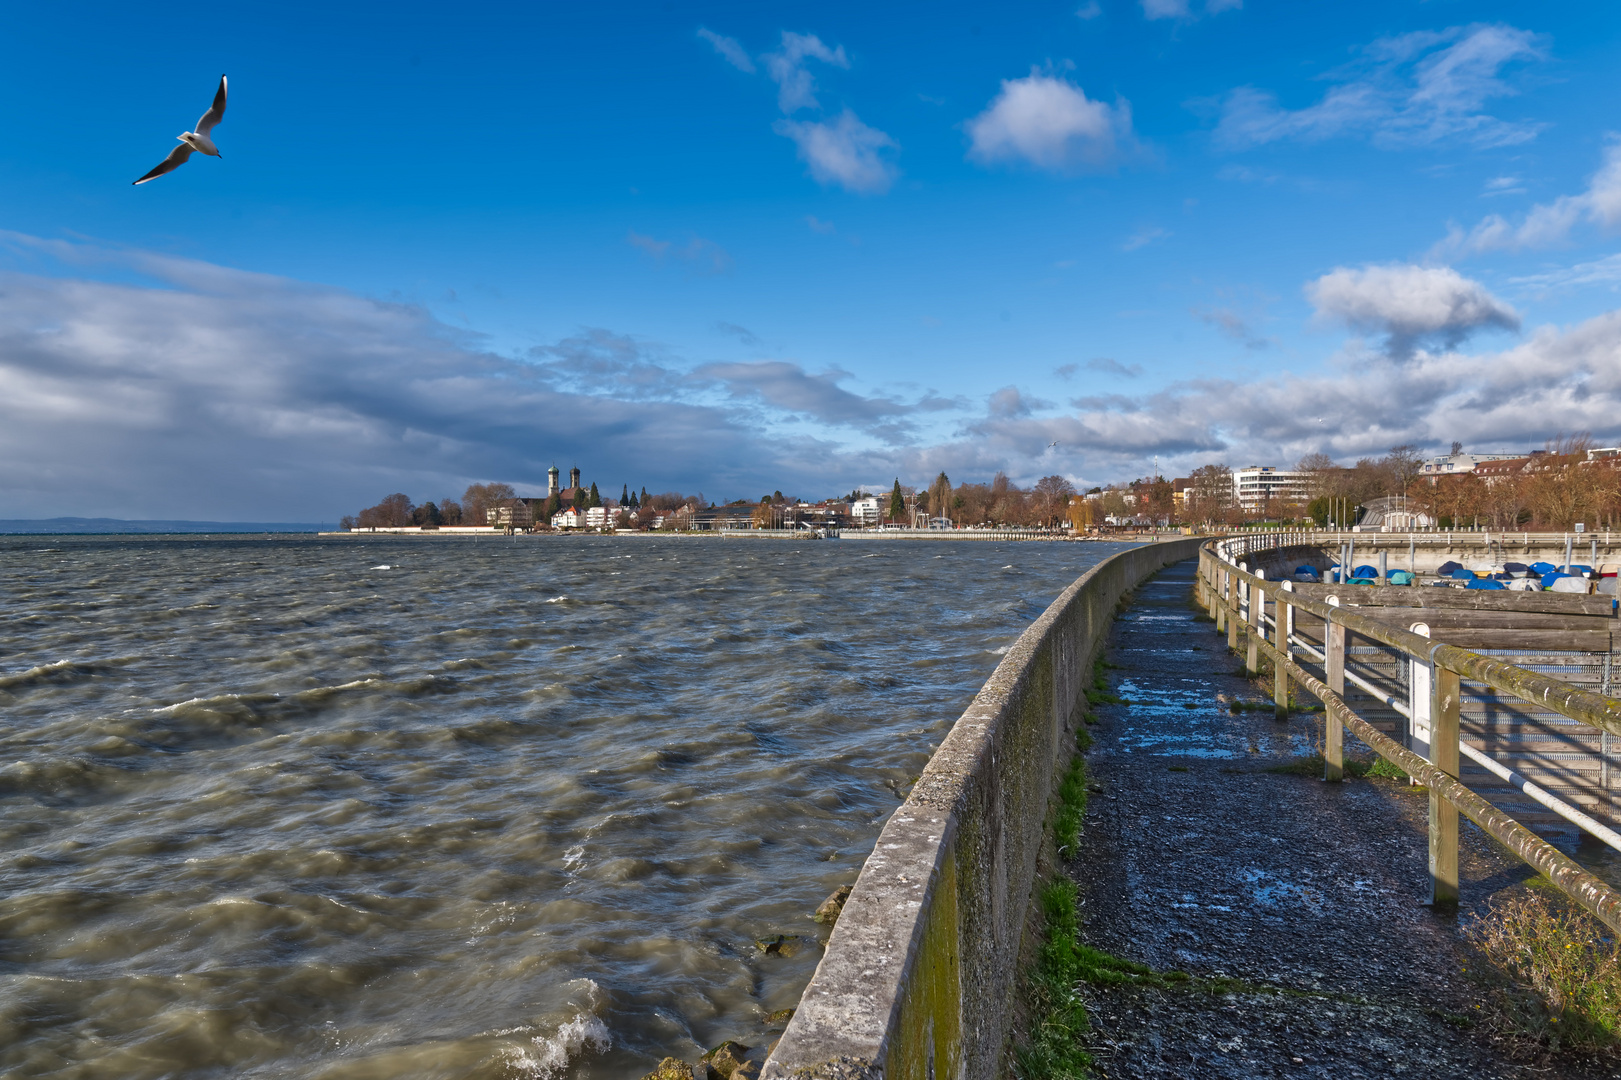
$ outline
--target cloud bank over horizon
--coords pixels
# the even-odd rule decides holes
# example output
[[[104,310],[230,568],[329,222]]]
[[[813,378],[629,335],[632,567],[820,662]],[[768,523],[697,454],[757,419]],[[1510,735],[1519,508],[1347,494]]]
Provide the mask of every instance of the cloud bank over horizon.
[[[1361,333],[1385,334],[1403,346],[1374,348],[1353,337],[1314,371],[1250,379],[1199,378],[1132,395],[1100,391],[1135,370],[1100,358],[1066,372],[1078,396],[1057,404],[1010,383],[976,401],[925,391],[860,391],[860,372],[809,369],[782,356],[740,361],[691,360],[633,336],[595,327],[512,356],[412,305],[369,299],[344,290],[163,256],[7,234],[6,241],[65,272],[0,274],[0,484],[8,495],[0,517],[108,516],[265,520],[329,520],[398,489],[419,500],[458,494],[467,483],[500,480],[537,493],[549,464],[578,464],[598,483],[750,499],[774,488],[814,498],[873,483],[923,483],[942,469],[960,483],[1004,471],[1021,483],[1055,472],[1086,485],[1136,477],[1156,454],[1168,476],[1210,461],[1287,464],[1318,450],[1347,461],[1404,443],[1533,448],[1564,431],[1589,430],[1604,440],[1621,436],[1621,310],[1565,328],[1538,327],[1500,351],[1458,351],[1477,329],[1517,330],[1518,314],[1479,285],[1451,270],[1400,265],[1334,270],[1308,285],[1321,313]]]

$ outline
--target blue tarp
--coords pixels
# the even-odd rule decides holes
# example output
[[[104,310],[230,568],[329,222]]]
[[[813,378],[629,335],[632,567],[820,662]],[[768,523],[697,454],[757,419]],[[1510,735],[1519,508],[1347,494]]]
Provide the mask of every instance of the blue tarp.
[[[1371,565],[1355,566],[1352,571],[1353,578],[1359,578],[1363,577],[1376,579],[1378,576],[1377,568]]]
[[[1476,580],[1473,571],[1461,567],[1450,572],[1449,576],[1455,580]]]
[[[1543,561],[1539,561],[1531,564],[1529,568],[1531,572],[1540,575],[1544,575],[1558,569],[1553,564]]]
[[[1551,586],[1553,582],[1561,578],[1571,576],[1555,570],[1549,572],[1543,573],[1541,577],[1541,585],[1545,589]]]
[[[1392,570],[1388,576],[1388,580],[1391,585],[1399,585],[1404,586],[1411,585],[1414,579],[1413,574],[1405,570]]]
[[[1490,578],[1476,579],[1471,580],[1466,584],[1465,588],[1470,589],[1493,590],[1502,590],[1506,588],[1501,582]]]

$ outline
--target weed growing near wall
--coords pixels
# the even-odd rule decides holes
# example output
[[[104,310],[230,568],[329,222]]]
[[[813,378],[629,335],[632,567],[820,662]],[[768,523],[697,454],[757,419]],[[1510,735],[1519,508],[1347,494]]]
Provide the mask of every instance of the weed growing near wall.
[[[1468,929],[1469,937],[1511,983],[1500,997],[1509,1024],[1554,1046],[1590,1052],[1621,1045],[1621,953],[1607,928],[1559,897],[1548,897],[1534,892],[1497,903]],[[1526,1000],[1525,987],[1535,991],[1541,1003]]]
[[[1045,924],[1045,938],[1035,971],[1028,978],[1032,1023],[1027,1044],[1016,1053],[1017,1070],[1021,1080],[1078,1080],[1088,1075],[1093,1058],[1082,1046],[1083,1037],[1092,1027],[1076,987],[1083,977],[1076,885],[1060,873],[1042,889],[1039,897]]]

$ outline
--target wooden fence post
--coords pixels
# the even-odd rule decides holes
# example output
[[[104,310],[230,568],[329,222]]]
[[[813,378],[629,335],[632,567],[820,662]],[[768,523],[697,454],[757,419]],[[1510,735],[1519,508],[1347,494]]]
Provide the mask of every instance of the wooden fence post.
[[[1238,641],[1238,617],[1240,606],[1240,583],[1229,569],[1228,574],[1228,581],[1227,642],[1229,650],[1236,652]]]
[[[1458,845],[1458,810],[1432,788],[1429,793],[1429,858],[1432,888],[1431,903],[1437,906],[1455,906],[1459,898]],[[1436,665],[1432,670],[1432,688],[1430,760],[1437,768],[1455,779],[1459,774],[1460,679],[1458,673]]]
[[[1344,678],[1346,635],[1343,625],[1325,619],[1324,641],[1326,682],[1329,689],[1343,698],[1345,682]],[[1343,780],[1343,727],[1339,720],[1325,710],[1324,748],[1325,770],[1324,781],[1337,782]],[[1328,603],[1338,607],[1338,598],[1330,597]]]

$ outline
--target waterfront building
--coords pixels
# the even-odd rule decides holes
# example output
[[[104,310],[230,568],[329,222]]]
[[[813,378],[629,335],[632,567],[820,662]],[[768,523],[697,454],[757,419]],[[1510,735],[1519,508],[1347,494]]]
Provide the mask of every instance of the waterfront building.
[[[850,505],[849,515],[857,525],[871,525],[880,523],[882,502],[878,496],[869,495],[853,501]]]
[[[528,528],[534,521],[528,500],[513,498],[499,501],[487,509],[486,518],[490,525],[503,528]]]
[[[1274,503],[1297,503],[1309,500],[1313,475],[1309,472],[1284,470],[1269,466],[1252,465],[1246,468],[1233,471],[1234,500],[1247,513],[1266,513]]]
[[[600,528],[611,524],[612,510],[605,506],[588,507],[585,512],[585,526],[592,528]]]
[[[1472,454],[1460,452],[1430,458],[1421,466],[1420,475],[1429,478],[1433,484],[1439,477],[1449,475],[1458,475],[1480,471],[1481,464],[1513,460],[1524,460],[1529,456],[1521,453]]]
[[[579,528],[585,526],[587,510],[569,507],[552,516],[552,527],[556,529]]]

